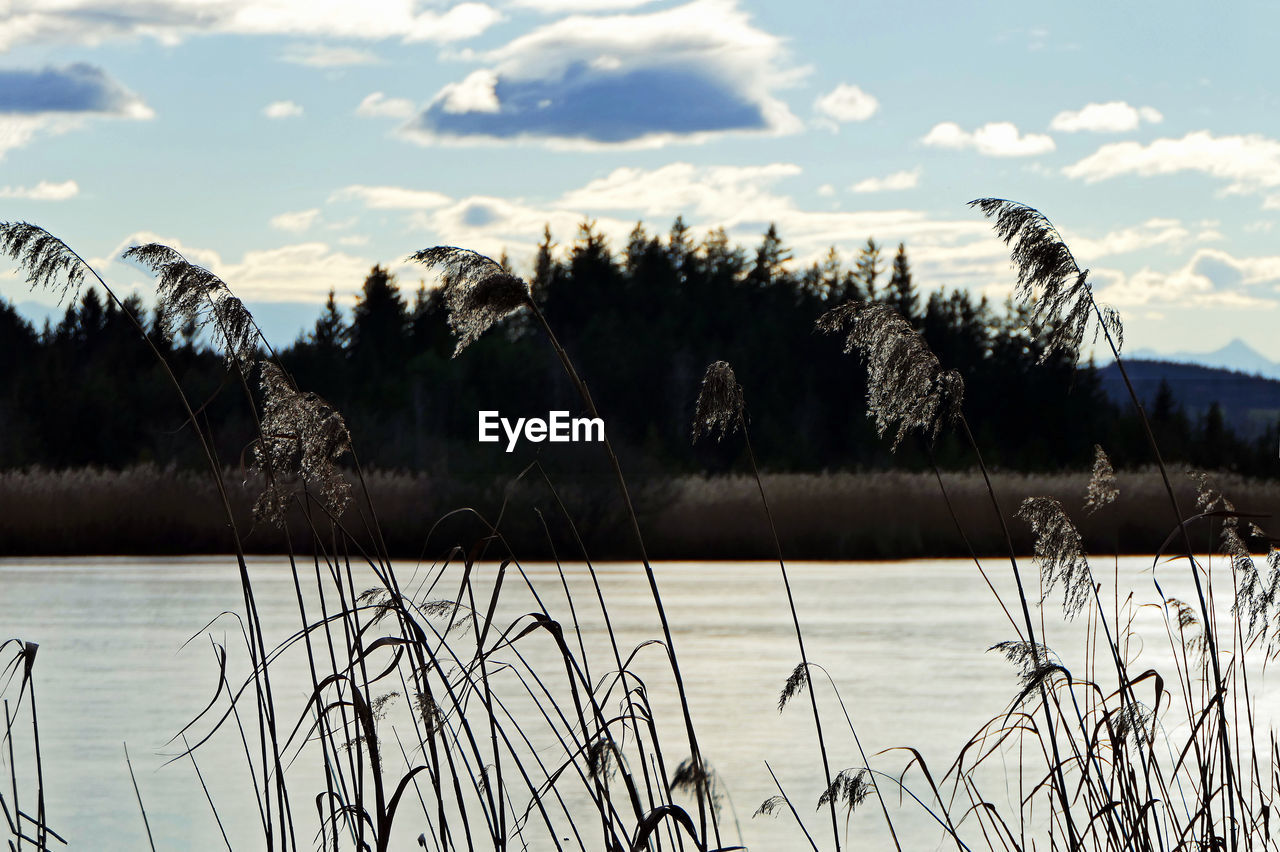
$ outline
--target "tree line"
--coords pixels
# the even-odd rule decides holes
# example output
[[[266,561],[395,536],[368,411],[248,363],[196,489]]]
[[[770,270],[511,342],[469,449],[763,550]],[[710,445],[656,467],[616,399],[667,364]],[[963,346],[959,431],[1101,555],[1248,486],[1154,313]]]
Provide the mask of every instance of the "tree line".
[[[863,367],[834,339],[813,332],[816,317],[847,298],[890,303],[920,331],[945,368],[959,369],[966,382],[964,406],[989,465],[1029,471],[1087,467],[1099,442],[1121,467],[1147,463],[1146,442],[1134,414],[1107,401],[1095,368],[1046,351],[1046,330],[1028,330],[1028,309],[1008,302],[998,307],[961,289],[933,289],[926,298],[915,281],[905,245],[887,251],[870,239],[849,264],[832,248],[821,262],[798,266],[773,225],[754,250],[733,244],[722,229],[697,240],[679,217],[666,234],[651,235],[639,224],[619,251],[588,221],[563,252],[545,231],[530,278],[533,293],[592,392],[611,438],[632,469],[644,475],[733,469],[742,451],[739,438],[692,448],[689,435],[694,401],[704,368],[715,359],[731,362],[745,391],[751,439],[762,466],[774,470],[923,468],[934,458],[943,468],[969,468],[974,460],[946,433],[933,446],[907,441],[892,455],[865,414]],[[477,411],[493,409],[512,419],[561,409],[582,413],[550,346],[519,312],[458,356],[439,292],[420,283],[408,289],[381,265],[366,277],[349,317],[331,295],[310,330],[276,353],[302,389],[318,393],[344,412],[362,465],[467,477],[508,473],[535,457],[554,457],[562,469],[586,471],[598,462],[591,447],[525,445],[515,454],[477,440]],[[0,467],[126,466],[147,461],[191,467],[201,463],[166,378],[139,340],[126,311],[150,328],[200,416],[212,426],[224,465],[246,460],[254,426],[243,388],[194,327],[164,338],[158,313],[134,296],[120,308],[87,288],[57,322],[36,329],[0,299]],[[1176,462],[1261,475],[1274,472],[1275,429],[1253,442],[1236,437],[1214,406],[1201,418],[1189,418],[1166,385],[1147,405],[1158,437]]]

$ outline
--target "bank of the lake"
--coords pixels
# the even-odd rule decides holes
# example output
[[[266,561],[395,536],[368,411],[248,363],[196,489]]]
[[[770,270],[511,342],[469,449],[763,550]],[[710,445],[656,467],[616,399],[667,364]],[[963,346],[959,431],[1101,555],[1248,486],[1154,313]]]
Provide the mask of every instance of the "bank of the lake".
[[[11,471],[0,473],[0,553],[13,556],[126,554],[145,555],[226,553],[233,548],[217,490],[207,474],[143,465],[121,471],[95,469]],[[483,533],[483,522],[465,512],[436,523],[454,509],[471,508],[490,521],[502,516],[501,531],[520,558],[581,558],[574,531],[581,535],[593,559],[624,559],[634,557],[633,537],[611,480],[557,480],[555,493],[535,469],[523,479],[472,483],[401,472],[371,471],[365,480],[386,544],[393,556],[410,557],[437,554]],[[794,559],[888,559],[961,557],[968,553],[933,473],[883,471],[764,475],[764,484],[786,555]],[[633,493],[651,557],[662,559],[767,559],[775,555],[754,479],[741,475],[636,481]],[[1093,518],[1080,511],[1087,489],[1088,473],[1030,474],[997,471],[992,478],[1004,512],[1012,513],[1027,496],[1054,496],[1076,517],[1089,552],[1099,554],[1148,552],[1170,534],[1171,512],[1157,472],[1119,472],[1119,499],[1108,511]],[[943,473],[946,494],[974,549],[982,555],[1002,552],[1004,543],[979,473]],[[223,476],[247,553],[285,553],[285,533],[267,524],[254,524],[252,508],[262,484],[232,469]],[[1280,483],[1221,472],[1211,480],[1240,510],[1273,516],[1280,512]],[[1179,472],[1175,483],[1185,515],[1194,513],[1196,482]],[[304,551],[310,534],[295,513],[292,539]],[[1013,531],[1020,548],[1030,552],[1029,530],[1015,522]],[[363,530],[366,520],[353,507],[342,521],[351,528]],[[1207,525],[1202,542],[1214,550]],[[573,528],[560,508],[568,507]]]

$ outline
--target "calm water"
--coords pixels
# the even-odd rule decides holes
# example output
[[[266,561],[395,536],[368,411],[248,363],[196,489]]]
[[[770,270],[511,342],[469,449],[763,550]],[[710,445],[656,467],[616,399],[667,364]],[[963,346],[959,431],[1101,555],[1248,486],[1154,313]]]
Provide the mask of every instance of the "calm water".
[[[168,740],[211,699],[218,674],[208,635],[236,651],[237,625],[218,613],[244,609],[233,559],[229,558],[0,560],[0,639],[15,636],[40,643],[36,670],[51,824],[78,849],[140,849],[147,843],[122,751],[126,741],[159,850],[225,848],[189,761],[164,764],[177,748]],[[1012,666],[986,649],[1014,633],[971,561],[899,563],[795,563],[790,567],[810,657],[832,673],[869,755],[904,744],[918,747],[940,775],[969,736],[989,718],[1003,713],[1018,688]],[[667,563],[656,565],[705,753],[724,781],[745,842],[754,849],[802,848],[803,840],[787,817],[750,818],[760,801],[776,792],[763,763],[768,761],[818,837],[825,817],[813,811],[822,782],[804,697],[780,715],[775,708],[780,687],[798,660],[777,564]],[[222,736],[196,754],[236,849],[257,849],[256,814],[237,743]],[[635,564],[597,565],[624,649],[659,635],[647,586]],[[251,563],[259,607],[271,641],[283,639],[299,626],[292,583],[284,561],[259,559]],[[300,714],[306,698],[305,657],[287,657],[276,679],[277,704]],[[566,566],[591,653],[604,649],[585,568]],[[826,690],[833,770],[861,764],[845,723]],[[888,847],[882,818],[869,803],[850,820],[851,835],[865,848]],[[911,848],[936,848],[941,840],[919,811],[905,806],[896,812]],[[530,564],[526,570],[556,616],[569,620],[554,566]],[[1135,589],[1139,601],[1157,601],[1148,560],[1130,559],[1121,564],[1122,587]],[[658,712],[674,726],[680,716],[650,651],[650,690]],[[1061,651],[1079,643],[1079,624],[1066,625],[1046,606],[1048,641]],[[323,788],[308,763],[289,770],[303,792],[296,807],[313,810],[312,797]],[[897,775],[907,763],[906,752],[893,751],[870,758],[876,767]],[[411,849],[422,826],[409,820],[397,830],[395,848]],[[1139,629],[1158,639],[1155,610],[1138,611]],[[984,562],[994,582],[1004,591],[1008,563]],[[533,607],[514,593],[505,604],[510,618]],[[1152,641],[1145,652],[1150,665],[1162,664],[1160,642]],[[1179,582],[1161,575],[1166,592],[1180,592]],[[1260,705],[1276,704],[1274,690],[1260,692]],[[402,565],[402,582],[425,573]],[[737,840],[731,812],[727,840]]]

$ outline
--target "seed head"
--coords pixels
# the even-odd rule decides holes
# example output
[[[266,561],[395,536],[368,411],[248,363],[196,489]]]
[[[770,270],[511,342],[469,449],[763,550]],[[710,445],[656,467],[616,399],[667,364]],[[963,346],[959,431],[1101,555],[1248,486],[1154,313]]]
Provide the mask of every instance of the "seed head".
[[[417,252],[409,258],[431,269],[440,269],[443,297],[450,326],[457,338],[455,357],[497,322],[529,303],[530,298],[528,285],[521,279],[507,272],[500,264],[488,257],[469,250],[447,246],[440,246]]]
[[[229,365],[237,365],[247,370],[256,354],[258,329],[250,313],[241,301],[219,277],[205,268],[189,263],[178,251],[160,244],[153,243],[132,247],[123,253],[123,259],[136,261],[149,268],[158,278],[157,289],[159,316],[163,332],[171,338],[184,325],[211,329],[216,347],[222,352]]]
[[[1016,516],[1029,523],[1034,536],[1034,559],[1040,567],[1046,595],[1061,581],[1064,591],[1064,612],[1070,617],[1077,615],[1085,606],[1093,589],[1093,577],[1082,547],[1082,538],[1061,504],[1053,498],[1043,497],[1025,499]]]
[[[255,505],[255,517],[282,526],[289,499],[304,487],[311,490],[329,513],[335,517],[341,516],[349,500],[349,486],[337,465],[338,459],[350,449],[350,437],[341,414],[316,394],[297,391],[282,370],[272,362],[264,361],[261,366],[261,385],[264,397],[264,409],[261,424],[262,436],[254,447],[254,470],[266,476],[267,486]]]
[[[865,360],[868,372],[867,391],[868,414],[875,419],[877,433],[882,436],[892,425],[898,426],[892,446],[895,450],[909,431],[917,429],[935,439],[944,421],[959,414],[963,398],[963,380],[956,371],[943,371],[937,358],[914,328],[893,307],[881,303],[850,301],[827,312],[817,322],[817,329],[830,333],[846,333],[845,353],[858,352]]]
[[[0,227],[0,252],[15,260],[26,273],[31,289],[42,288],[57,290],[61,298],[75,297],[82,283],[86,270],[85,264],[64,242],[38,226],[25,222],[1,222]]]
[[[976,206],[989,218],[994,217],[997,236],[1011,247],[1011,259],[1018,271],[1017,297],[1032,304],[1032,323],[1049,330],[1049,342],[1041,357],[1043,362],[1055,351],[1063,351],[1073,358],[1077,358],[1088,325],[1094,321],[1094,337],[1103,332],[1111,337],[1118,351],[1123,346],[1123,328],[1118,311],[1107,305],[1095,305],[1087,270],[1082,270],[1055,226],[1039,211],[1026,205],[1004,199],[984,198],[971,201],[969,206]]]
[[[701,388],[696,404],[693,426],[693,440],[697,441],[702,435],[716,435],[717,442],[727,435],[734,433],[744,425],[745,402],[742,390],[737,381],[732,367],[725,361],[716,361],[709,365],[702,381]]]
[[[1103,507],[1112,503],[1117,498],[1119,493],[1113,468],[1106,454],[1100,445],[1095,445],[1095,458],[1084,507],[1087,513],[1091,514]]]

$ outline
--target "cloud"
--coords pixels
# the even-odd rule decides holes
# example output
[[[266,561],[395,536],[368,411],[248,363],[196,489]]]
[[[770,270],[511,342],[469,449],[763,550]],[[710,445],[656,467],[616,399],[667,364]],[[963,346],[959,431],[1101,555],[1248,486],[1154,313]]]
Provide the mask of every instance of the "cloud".
[[[82,128],[87,118],[105,117],[144,120],[152,118],[155,114],[138,96],[113,79],[101,68],[84,62],[60,67],[50,65],[40,70],[15,68],[0,69],[0,158],[9,150],[25,146],[41,135],[57,135]]]
[[[1064,238],[1083,267],[1092,263],[1093,259],[1161,247],[1176,249],[1186,244],[1191,238],[1191,232],[1178,219],[1154,218],[1139,225],[1113,230],[1096,239],[1064,231]]]
[[[1123,101],[1112,101],[1104,103],[1090,103],[1078,111],[1064,111],[1057,114],[1050,123],[1050,130],[1072,133],[1082,131],[1105,133],[1127,132],[1136,129],[1140,123],[1160,123],[1163,119],[1162,113],[1149,106],[1136,108]]]
[[[938,219],[922,211],[896,209],[850,212],[805,210],[777,190],[777,185],[803,174],[799,166],[787,162],[747,166],[700,166],[678,162],[652,169],[622,167],[595,179],[545,204],[482,196],[459,198],[438,209],[412,214],[411,225],[430,234],[427,239],[472,247],[495,256],[505,249],[517,264],[529,263],[546,223],[562,246],[569,243],[583,220],[590,217],[615,246],[623,244],[638,217],[652,221],[681,214],[697,239],[715,228],[724,228],[732,240],[747,246],[755,246],[770,223],[776,223],[799,265],[822,259],[829,247],[834,245],[850,259],[871,236],[889,246],[905,240],[922,281],[945,282],[952,285],[985,285],[996,279],[1011,283],[1005,246],[991,238],[988,225],[979,219]]]
[[[303,116],[304,110],[302,106],[292,101],[286,100],[272,102],[262,109],[262,114],[266,117],[274,120],[298,117]]]
[[[13,10],[0,21],[0,53],[16,46],[53,42],[94,45],[112,39],[146,36],[171,44],[191,35],[226,33],[254,35],[286,35],[374,40],[396,38],[405,41],[451,42],[475,37],[503,18],[495,8],[481,2],[463,2],[442,12],[432,10],[416,11],[417,3],[410,0],[367,0],[357,3],[328,0],[153,0],[126,4],[115,0],[61,0],[57,4],[36,0],[14,0],[5,7]]]
[[[394,186],[377,186],[351,185],[332,193],[328,202],[351,200],[360,201],[368,209],[417,210],[437,208],[449,204],[452,200],[449,196],[429,190],[417,190]]]
[[[281,57],[282,61],[317,68],[327,68],[377,64],[381,62],[378,56],[369,51],[356,48],[318,44],[291,47]]]
[[[872,117],[879,108],[878,100],[855,85],[840,84],[831,91],[817,98],[813,108],[821,115],[834,122],[845,122],[864,121]]]
[[[236,296],[246,301],[295,302],[321,303],[331,288],[341,296],[356,291],[373,265],[373,261],[332,249],[327,243],[314,241],[246,252],[239,261],[231,262],[223,259],[217,251],[192,246],[149,232],[138,232],[127,237],[108,258],[93,261],[100,269],[114,262],[118,268],[137,271],[131,264],[119,260],[120,254],[130,246],[154,241],[174,248],[191,262],[207,268],[225,281]]]
[[[737,214],[753,216],[756,210],[762,211],[777,198],[767,191],[769,186],[781,179],[801,174],[801,168],[795,164],[777,163],[759,166],[695,166],[686,162],[677,162],[652,170],[624,167],[615,169],[606,177],[593,180],[581,188],[567,192],[557,204],[566,208],[588,210],[637,210],[648,216],[687,213],[721,219]]]
[[[77,63],[62,67],[48,66],[40,70],[24,69],[0,69],[0,113],[24,115],[59,113],[68,114],[93,113],[143,119],[152,117],[153,113],[137,96],[109,77],[103,69],[86,63]]]
[[[854,184],[850,189],[856,193],[866,193],[912,189],[918,185],[922,170],[918,167],[912,170],[896,172],[881,178],[868,178]]]
[[[1214,136],[1208,131],[1190,132],[1180,139],[1163,138],[1146,145],[1135,142],[1123,142],[1104,145],[1091,155],[1063,169],[1064,175],[1091,183],[1128,175],[1148,177],[1190,171],[1203,173],[1230,182],[1223,190],[1225,194],[1250,194],[1280,186],[1280,142],[1257,134],[1225,136]]]
[[[287,212],[276,215],[270,219],[270,225],[274,228],[281,230],[297,233],[305,232],[316,222],[320,215],[320,210],[316,208],[306,210]]]
[[[1097,270],[1097,278],[1110,282],[1098,290],[1098,299],[1119,306],[1140,306],[1154,303],[1161,306],[1272,309],[1277,305],[1273,295],[1280,282],[1280,256],[1238,258],[1218,249],[1199,249],[1182,268],[1166,273],[1146,267],[1131,275],[1108,270]],[[1266,291],[1266,295],[1259,295],[1258,290]]]
[[[561,14],[579,12],[602,12],[633,8],[651,3],[653,0],[514,0],[513,5],[536,10],[545,14]]]
[[[589,16],[575,15],[538,28],[483,56],[489,65],[443,87],[428,106],[402,129],[407,137],[424,144],[533,138],[582,145],[657,146],[677,139],[695,141],[717,133],[736,131],[779,133],[798,130],[799,122],[773,92],[796,79],[799,72],[784,65],[782,40],[753,26],[733,0],[695,0],[684,5],[645,14]]]
[[[1010,122],[987,123],[973,132],[965,131],[955,122],[943,122],[934,126],[921,142],[927,146],[958,150],[971,148],[986,156],[1007,157],[1032,156],[1055,150],[1055,145],[1051,137],[1041,134],[1028,133],[1024,135]]]
[[[356,114],[365,117],[396,118],[405,119],[413,115],[416,108],[414,102],[408,99],[400,98],[389,98],[379,91],[366,96],[357,107]]]
[[[0,187],[0,198],[8,198],[45,201],[61,201],[75,197],[79,192],[78,183],[72,179],[58,183],[53,183],[46,181],[40,181],[33,187],[11,186]]]

